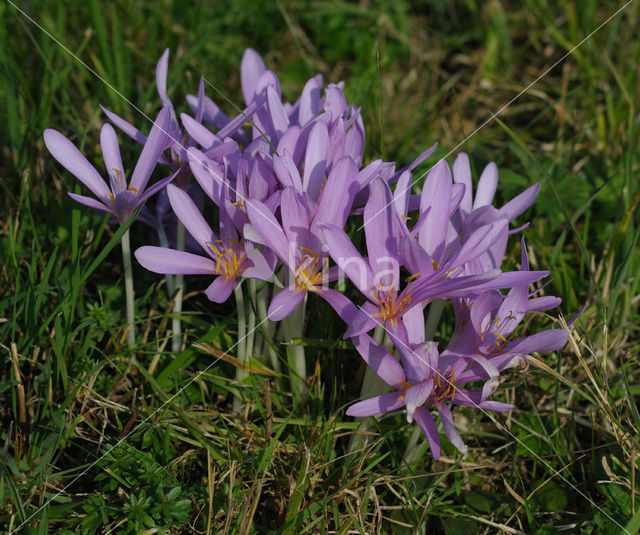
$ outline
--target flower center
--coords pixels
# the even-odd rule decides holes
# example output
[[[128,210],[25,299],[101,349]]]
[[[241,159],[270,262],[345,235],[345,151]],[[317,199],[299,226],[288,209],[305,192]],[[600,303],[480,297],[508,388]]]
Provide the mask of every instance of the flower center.
[[[246,268],[246,256],[242,244],[234,240],[228,240],[230,243],[239,247],[225,247],[224,240],[216,240],[217,246],[212,243],[207,243],[217,256],[216,263],[216,273],[222,275],[228,280],[240,276]]]
[[[411,303],[411,295],[407,295],[401,299],[399,299],[394,288],[390,291],[386,291],[378,290],[376,295],[379,307],[379,310],[376,315],[384,321],[389,320],[395,322],[398,317],[402,315],[406,308]]]
[[[436,385],[433,392],[434,400],[436,402],[442,401],[450,396],[452,401],[454,401],[456,392],[455,381],[455,370],[450,374],[452,375],[448,378],[441,376],[439,369],[434,377],[433,375],[432,377]]]
[[[302,256],[295,273],[295,278],[297,290],[304,290],[315,291],[315,286],[322,281],[322,274],[319,269],[320,265],[320,259],[318,254],[311,250],[303,246],[299,248],[305,252]]]

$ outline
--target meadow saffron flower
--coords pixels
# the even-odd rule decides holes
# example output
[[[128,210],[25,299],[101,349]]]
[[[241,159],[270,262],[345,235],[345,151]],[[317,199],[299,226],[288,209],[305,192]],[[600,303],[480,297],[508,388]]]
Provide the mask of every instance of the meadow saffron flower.
[[[56,160],[81,181],[98,199],[70,193],[72,199],[97,210],[112,213],[122,225],[147,198],[161,190],[174,178],[175,174],[157,182],[146,190],[147,184],[160,156],[166,145],[167,135],[170,119],[170,109],[162,108],[155,121],[131,176],[131,180],[127,182],[118,142],[114,129],[108,123],[102,127],[100,143],[108,177],[108,185],[97,170],[65,136],[53,129],[45,129],[44,138],[46,147]]]
[[[451,407],[456,404],[478,409],[502,412],[512,409],[513,405],[486,399],[493,393],[498,383],[496,375],[490,378],[488,373],[471,369],[472,361],[462,357],[452,362],[441,362],[436,342],[427,341],[420,344],[396,346],[403,357],[401,364],[368,335],[360,335],[353,338],[354,344],[361,356],[394,391],[354,403],[347,410],[347,416],[362,417],[377,415],[405,408],[408,422],[416,421],[426,436],[433,456],[437,459],[440,455],[440,443],[438,430],[430,409],[435,408],[439,415],[447,438],[463,455],[467,455],[467,448],[454,424]],[[488,388],[469,390],[461,386],[470,383],[483,382],[488,383]]]
[[[205,252],[207,256],[161,247],[145,246],[138,248],[135,252],[136,259],[142,266],[151,271],[163,274],[204,274],[217,276],[205,292],[208,298],[215,302],[225,302],[233,291],[235,284],[244,277],[268,280],[273,272],[273,261],[269,259],[269,253],[263,254],[249,241],[240,242],[238,231],[223,210],[220,211],[220,233],[215,233],[206,221],[191,198],[182,189],[169,184],[167,191],[173,210],[186,229]]]

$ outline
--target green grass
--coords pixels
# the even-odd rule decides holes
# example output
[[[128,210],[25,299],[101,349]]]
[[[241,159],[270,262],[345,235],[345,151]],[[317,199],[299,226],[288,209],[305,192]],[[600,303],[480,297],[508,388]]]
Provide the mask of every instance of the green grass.
[[[100,102],[148,130],[149,126],[121,97],[7,3],[0,5],[0,350],[5,356],[0,372],[0,532],[41,533],[139,533],[155,525],[169,533],[623,533],[611,518],[635,534],[640,528],[640,456],[639,215],[640,82],[639,4],[634,2],[475,135],[467,137],[623,4],[585,1],[343,2],[231,2],[104,4],[93,0],[81,3],[35,2],[17,4],[142,111],[153,115],[158,107],[153,76],[156,61],[166,46],[171,49],[168,91],[181,111],[184,94],[195,91],[202,73],[234,102],[240,102],[239,65],[245,47],[255,47],[280,78],[285,98],[294,99],[309,76],[321,71],[327,83],[344,80],[348,100],[362,106],[369,159],[382,156],[403,165],[437,140],[441,157],[461,143],[477,172],[490,160],[501,169],[498,203],[541,180],[541,195],[526,217],[532,224],[525,232],[533,266],[553,272],[549,293],[564,298],[560,310],[532,316],[527,329],[553,324],[587,306],[563,351],[539,356],[527,372],[510,374],[499,395],[516,403],[516,409],[495,422],[482,415],[459,409],[456,415],[471,453],[464,462],[446,442],[441,460],[434,461],[420,440],[412,464],[402,464],[412,431],[397,414],[372,423],[369,440],[356,452],[349,452],[350,437],[358,428],[343,412],[356,397],[363,371],[356,351],[343,341],[340,321],[310,324],[305,337],[308,359],[308,401],[298,405],[276,377],[255,373],[245,384],[235,384],[233,365],[213,357],[233,346],[236,328],[232,304],[214,306],[202,295],[203,281],[190,279],[183,320],[188,343],[182,353],[172,356],[166,346],[171,307],[161,279],[134,265],[139,339],[135,362],[124,345],[124,300],[117,233],[100,218],[73,204],[65,192],[79,187],[45,151],[41,131],[52,126],[72,138],[92,160],[99,162]],[[231,398],[235,392],[245,399],[245,414],[232,415]],[[150,241],[148,230],[135,225],[134,248]],[[311,300],[309,314],[333,317],[325,304]],[[519,253],[514,239],[507,256],[514,267]],[[231,113],[223,97],[206,92]],[[277,346],[283,364],[286,348]]]

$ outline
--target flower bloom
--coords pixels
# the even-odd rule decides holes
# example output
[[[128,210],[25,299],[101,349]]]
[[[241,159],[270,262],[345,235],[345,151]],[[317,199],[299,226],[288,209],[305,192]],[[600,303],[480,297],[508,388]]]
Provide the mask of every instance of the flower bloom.
[[[108,185],[97,170],[67,138],[54,129],[45,129],[44,138],[46,147],[56,160],[75,176],[95,195],[96,199],[72,193],[68,193],[71,198],[96,210],[112,213],[120,224],[126,221],[145,200],[165,187],[176,175],[171,175],[146,189],[147,184],[166,143],[171,111],[164,107],[157,116],[134,169],[129,184],[126,178],[117,138],[114,129],[107,123],[102,128],[100,142],[108,178]]]

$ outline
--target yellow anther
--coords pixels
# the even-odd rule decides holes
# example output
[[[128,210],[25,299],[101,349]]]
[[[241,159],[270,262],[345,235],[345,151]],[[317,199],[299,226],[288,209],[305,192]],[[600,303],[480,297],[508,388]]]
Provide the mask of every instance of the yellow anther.
[[[114,193],[110,193],[110,198],[113,205],[115,202],[115,198],[113,194]]]
[[[127,189],[130,191],[134,191],[132,192],[138,193],[138,190],[135,188],[131,186],[127,186],[129,187]]]
[[[413,274],[406,278],[405,281],[407,283],[408,283],[420,276],[421,273],[419,272],[414,274]]]
[[[435,272],[436,270],[437,272],[438,268],[437,264],[434,259],[431,259],[432,265]]]

